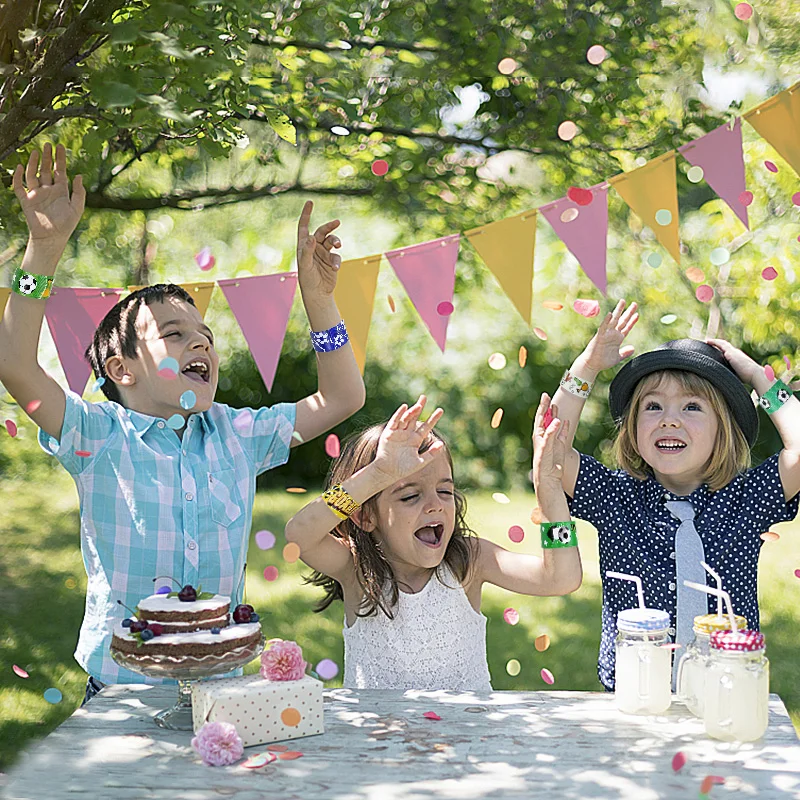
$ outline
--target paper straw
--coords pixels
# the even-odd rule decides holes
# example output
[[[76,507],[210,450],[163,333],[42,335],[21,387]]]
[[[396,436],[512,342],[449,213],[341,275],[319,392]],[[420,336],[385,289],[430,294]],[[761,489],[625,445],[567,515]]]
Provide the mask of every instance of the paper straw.
[[[722,583],[721,578],[704,560],[701,565],[715,580],[717,589],[722,590]],[[717,616],[723,616],[722,607],[722,596],[717,596]]]
[[[738,630],[729,594],[723,590],[688,581],[683,581],[684,585],[694,589],[715,595],[724,599],[731,625],[731,630],[735,632]]]
[[[623,573],[611,571],[606,572],[607,577],[629,580],[636,583],[639,607],[643,609],[646,607],[644,599],[642,583],[639,577]]]

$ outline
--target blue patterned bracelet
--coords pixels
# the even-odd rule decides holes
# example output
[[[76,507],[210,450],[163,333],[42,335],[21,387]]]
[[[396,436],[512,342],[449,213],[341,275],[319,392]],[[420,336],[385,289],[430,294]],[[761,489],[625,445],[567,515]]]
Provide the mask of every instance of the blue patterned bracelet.
[[[317,352],[329,352],[341,348],[349,342],[349,338],[343,319],[335,326],[327,330],[316,332],[312,330],[310,333],[313,349]]]

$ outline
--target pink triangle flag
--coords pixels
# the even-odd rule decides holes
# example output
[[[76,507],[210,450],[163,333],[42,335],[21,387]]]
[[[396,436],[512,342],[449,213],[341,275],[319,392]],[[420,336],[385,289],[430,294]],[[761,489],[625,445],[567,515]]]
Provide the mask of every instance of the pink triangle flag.
[[[269,275],[220,280],[218,283],[243,333],[267,389],[271,392],[297,285],[297,272],[288,272]]]
[[[57,287],[52,290],[46,307],[45,316],[61,362],[70,389],[77,394],[82,394],[91,372],[91,367],[84,357],[85,350],[90,344],[96,329],[106,314],[118,301],[120,296],[125,290],[118,288],[79,288]]]
[[[734,125],[724,124],[701,137],[677,149],[687,161],[693,165],[702,168],[704,179],[720,198],[724,200],[749,230],[749,225],[747,208],[738,198],[746,189],[744,160],[743,159],[741,118],[736,118]]]
[[[567,197],[562,198],[538,209],[546,218],[558,236],[576,258],[585,273],[604,296],[607,288],[606,263],[608,223],[608,184],[602,183],[585,190],[579,190],[575,196],[580,200],[580,204]]]
[[[449,318],[453,310],[452,302],[455,279],[455,269],[459,249],[460,233],[384,253],[415,307],[440,349],[444,352]]]

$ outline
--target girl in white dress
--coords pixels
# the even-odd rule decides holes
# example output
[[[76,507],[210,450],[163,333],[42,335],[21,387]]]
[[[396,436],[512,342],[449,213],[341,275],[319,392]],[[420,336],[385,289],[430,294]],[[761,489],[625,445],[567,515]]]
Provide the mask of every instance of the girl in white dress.
[[[424,423],[419,420],[427,399],[423,396],[411,407],[403,404],[386,423],[368,428],[345,444],[328,477],[328,491],[304,507],[286,525],[286,539],[300,546],[300,558],[315,571],[311,581],[327,591],[318,611],[340,599],[344,601],[345,688],[492,691],[486,656],[486,619],[480,612],[481,589],[486,582],[520,594],[548,596],[570,594],[582,584],[581,558],[561,482],[568,426],[549,414],[550,398],[543,394],[534,422],[534,482],[543,520],[543,557],[514,553],[474,534],[465,523],[465,499],[454,486],[451,453],[434,428],[444,412],[437,408]]]

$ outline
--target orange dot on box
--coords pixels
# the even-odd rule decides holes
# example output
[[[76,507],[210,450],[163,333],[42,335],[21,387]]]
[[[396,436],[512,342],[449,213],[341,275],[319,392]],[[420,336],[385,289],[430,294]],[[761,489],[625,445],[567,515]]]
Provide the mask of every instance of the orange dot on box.
[[[279,574],[277,567],[270,565],[265,568],[263,574],[265,579],[271,582],[277,579]]]
[[[289,542],[283,549],[283,558],[288,563],[294,563],[300,558],[300,548],[295,542]]]
[[[302,718],[300,712],[296,709],[292,707],[288,707],[281,712],[281,719],[284,724],[291,727],[297,726],[300,722]]]
[[[375,176],[385,176],[388,172],[389,166],[388,162],[382,159],[378,159],[372,163],[371,170]]]
[[[524,538],[525,533],[524,529],[518,525],[514,525],[509,528],[508,532],[508,536],[511,541],[517,543],[522,542]]]

